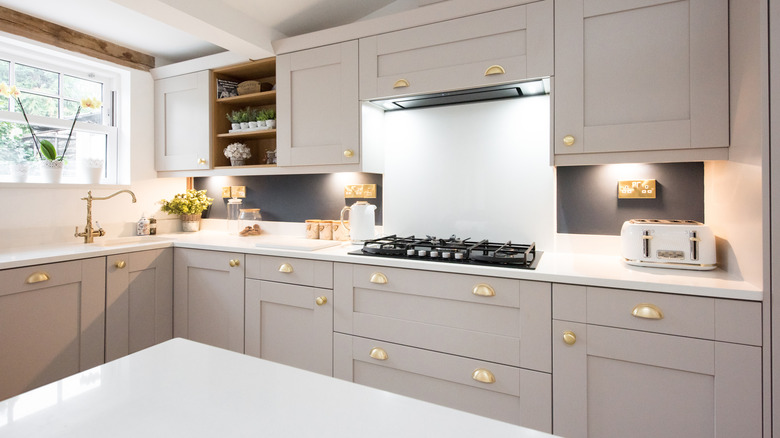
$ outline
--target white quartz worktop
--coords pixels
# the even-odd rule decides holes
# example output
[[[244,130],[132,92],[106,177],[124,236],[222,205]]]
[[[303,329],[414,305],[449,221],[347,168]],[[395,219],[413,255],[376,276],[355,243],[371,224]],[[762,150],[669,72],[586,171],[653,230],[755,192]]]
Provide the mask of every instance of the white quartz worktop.
[[[237,353],[182,339],[174,339],[17,396],[0,403],[0,435],[7,438],[18,437],[234,437],[470,437],[509,437],[540,438],[552,435],[440,406]]]
[[[483,266],[351,255],[347,253],[360,248],[347,242],[319,250],[305,250],[306,240],[300,237],[269,235],[246,237],[230,236],[218,231],[201,231],[196,233],[181,233],[137,238],[106,240],[96,244],[71,243],[67,244],[21,248],[7,248],[0,251],[0,269],[19,267],[173,246],[180,247],[321,260],[457,273],[615,288],[759,301],[764,298],[761,288],[735,277],[720,269],[709,271],[697,271],[627,266],[617,255],[599,255],[544,252],[536,270],[530,270]]]

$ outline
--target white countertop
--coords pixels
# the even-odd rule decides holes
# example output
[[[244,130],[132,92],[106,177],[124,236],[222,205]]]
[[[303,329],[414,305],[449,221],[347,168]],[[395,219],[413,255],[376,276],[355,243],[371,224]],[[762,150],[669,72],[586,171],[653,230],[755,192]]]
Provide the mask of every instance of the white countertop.
[[[0,403],[0,437],[80,437],[359,437],[507,437],[540,438],[552,435],[440,406],[183,339],[174,339],[9,399]]]
[[[179,247],[320,260],[477,275],[615,288],[759,301],[763,300],[763,292],[761,288],[718,269],[711,271],[698,271],[630,266],[625,264],[619,256],[544,252],[536,270],[530,270],[440,262],[434,262],[350,255],[349,251],[357,250],[359,246],[344,243],[318,250],[308,250],[312,242],[300,237],[269,235],[247,237],[231,236],[219,231],[202,231],[195,233],[182,233],[136,238],[98,240],[97,244],[74,243],[28,248],[7,248],[0,251],[0,269],[19,267],[173,246]],[[104,246],[108,243],[123,243],[115,245]]]

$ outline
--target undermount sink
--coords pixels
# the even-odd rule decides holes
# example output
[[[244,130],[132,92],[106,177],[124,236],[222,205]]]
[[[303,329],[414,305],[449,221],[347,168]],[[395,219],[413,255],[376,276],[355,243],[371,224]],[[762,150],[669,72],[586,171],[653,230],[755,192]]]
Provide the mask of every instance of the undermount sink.
[[[130,236],[132,237],[110,238],[107,239],[96,237],[92,245],[109,247],[110,246],[132,245],[146,243],[155,243],[173,241],[170,238],[153,236]]]

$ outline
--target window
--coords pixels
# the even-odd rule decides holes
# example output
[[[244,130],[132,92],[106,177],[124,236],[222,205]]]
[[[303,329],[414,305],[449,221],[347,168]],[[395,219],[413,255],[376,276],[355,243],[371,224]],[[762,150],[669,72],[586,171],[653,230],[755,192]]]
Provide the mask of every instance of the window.
[[[75,57],[71,60],[65,60],[63,55],[55,57],[37,57],[28,53],[13,52],[0,50],[0,83],[16,86],[20,93],[19,97],[30,124],[39,140],[48,140],[54,145],[58,155],[64,154],[65,164],[62,175],[62,183],[86,183],[94,172],[89,170],[90,166],[101,166],[101,183],[113,184],[117,182],[117,127],[114,122],[113,108],[116,98],[117,76],[110,72],[96,70],[92,64]],[[40,160],[40,153],[35,146],[21,109],[15,100],[0,96],[0,182],[42,182],[37,164]],[[102,102],[102,108],[79,108],[83,98],[93,98]],[[16,163],[23,163],[21,171]],[[68,142],[72,126],[73,132]]]

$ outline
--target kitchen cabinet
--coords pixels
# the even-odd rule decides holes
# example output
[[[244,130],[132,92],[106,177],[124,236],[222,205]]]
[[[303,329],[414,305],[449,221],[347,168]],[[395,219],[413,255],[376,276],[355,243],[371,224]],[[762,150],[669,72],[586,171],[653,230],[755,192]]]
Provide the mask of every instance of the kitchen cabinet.
[[[134,252],[108,256],[106,260],[106,327],[105,358],[108,362],[172,338],[173,326],[173,248]]]
[[[104,360],[105,288],[105,258],[101,257],[0,271],[0,371],[0,399],[7,398],[101,364]]]
[[[334,267],[334,376],[343,379],[539,430],[550,432],[552,425],[552,402],[550,326],[550,283],[337,263]]]
[[[360,98],[364,100],[394,96],[439,92],[493,85],[532,78],[546,77],[553,75],[553,5],[551,0],[538,2],[378,35],[360,39]]]
[[[760,437],[762,433],[761,334],[761,303],[557,284],[553,288],[553,383],[554,417],[553,434],[570,437],[680,436],[693,437]]]
[[[646,161],[695,161],[728,158],[729,134],[729,55],[728,0],[651,0],[640,2],[614,2],[574,0],[555,3],[554,161],[558,165],[589,164]]]
[[[279,166],[335,165],[360,163],[360,104],[358,98],[358,42],[355,40],[281,55],[276,58],[277,78],[277,109],[278,115],[277,138],[277,158]]]
[[[245,313],[245,354],[332,376],[333,334],[333,264],[329,262],[278,257],[247,255]]]
[[[174,253],[174,296],[173,331],[174,337],[180,337],[234,351],[244,353],[244,254],[215,251],[175,248]]]
[[[207,169],[212,165],[209,161],[211,146],[210,140],[211,92],[212,88],[209,71],[200,71],[187,74],[156,80],[154,88],[155,140],[155,170],[160,171],[195,170]]]

